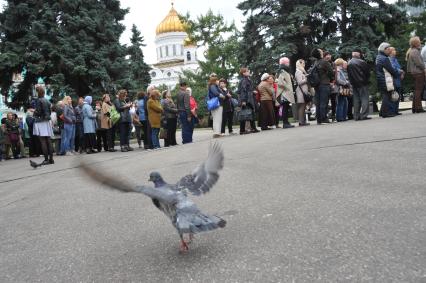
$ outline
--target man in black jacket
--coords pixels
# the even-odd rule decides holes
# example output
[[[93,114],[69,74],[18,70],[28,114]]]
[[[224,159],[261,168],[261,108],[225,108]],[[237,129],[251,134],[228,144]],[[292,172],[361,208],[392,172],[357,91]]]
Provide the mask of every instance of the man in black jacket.
[[[349,61],[347,70],[348,72],[349,80],[353,88],[353,94],[354,116],[354,120],[363,120],[372,119],[368,117],[369,109],[369,95],[368,88],[370,73],[370,67],[365,61],[361,59],[361,52],[357,50],[357,51],[352,52],[352,59]]]

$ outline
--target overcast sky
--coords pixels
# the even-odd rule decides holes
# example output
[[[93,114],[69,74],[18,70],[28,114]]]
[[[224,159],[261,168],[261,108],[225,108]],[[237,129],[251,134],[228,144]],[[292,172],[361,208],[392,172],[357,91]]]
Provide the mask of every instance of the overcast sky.
[[[124,23],[127,28],[121,38],[122,43],[129,43],[129,39],[131,35],[130,30],[132,23],[136,25],[144,37],[146,46],[143,50],[147,63],[156,63],[155,38],[155,31],[156,27],[164,18],[168,13],[171,7],[171,0],[155,0],[151,1],[143,0],[120,0],[123,8],[130,8],[130,12],[126,16]],[[241,12],[236,7],[241,0],[174,0],[175,9],[181,14],[185,14],[188,10],[193,18],[204,13],[205,14],[210,7],[215,13],[220,12],[228,22],[235,21],[237,27],[241,29],[243,25],[242,22],[244,18]],[[0,0],[0,4],[2,7],[6,1]],[[394,0],[388,0],[385,2],[394,2]]]

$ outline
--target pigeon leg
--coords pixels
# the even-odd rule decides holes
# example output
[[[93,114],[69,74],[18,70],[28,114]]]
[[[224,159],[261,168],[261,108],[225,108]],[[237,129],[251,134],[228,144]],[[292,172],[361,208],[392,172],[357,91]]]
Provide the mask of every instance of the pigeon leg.
[[[185,252],[189,250],[189,248],[186,242],[184,241],[183,236],[184,235],[180,234],[181,241],[180,252]]]
[[[192,243],[192,242],[194,239],[194,234],[193,233],[189,233],[189,239],[188,244]]]

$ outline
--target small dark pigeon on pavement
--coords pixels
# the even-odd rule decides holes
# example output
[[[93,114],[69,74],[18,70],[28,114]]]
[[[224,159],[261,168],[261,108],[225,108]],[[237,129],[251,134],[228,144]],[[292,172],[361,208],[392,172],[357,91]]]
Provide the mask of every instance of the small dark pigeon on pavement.
[[[183,177],[180,181],[175,184],[169,184],[164,181],[160,173],[156,172],[150,173],[150,179],[154,184],[154,188],[147,186],[133,186],[108,174],[102,173],[86,163],[82,162],[80,167],[84,173],[96,181],[102,183],[111,189],[123,192],[132,192],[144,194],[152,199],[153,204],[169,218],[179,234],[181,241],[180,251],[184,252],[189,250],[188,244],[192,241],[194,234],[225,227],[226,221],[218,216],[212,215],[207,215],[200,211],[196,205],[187,196],[188,192],[195,196],[199,196],[208,192],[215,184],[219,178],[218,171],[223,168],[224,158],[223,151],[218,143],[211,144],[206,161],[198,166],[192,173]],[[183,235],[189,233],[189,242],[185,241]]]

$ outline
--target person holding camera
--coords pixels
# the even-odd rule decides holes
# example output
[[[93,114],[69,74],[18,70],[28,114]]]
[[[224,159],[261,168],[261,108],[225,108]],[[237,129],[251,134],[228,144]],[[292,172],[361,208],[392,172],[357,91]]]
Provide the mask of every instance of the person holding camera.
[[[126,90],[123,89],[118,91],[118,98],[114,102],[115,108],[120,114],[119,126],[120,138],[120,144],[121,152],[133,151],[133,147],[130,147],[129,137],[129,133],[131,125],[132,120],[129,111],[132,106],[132,104],[127,96],[128,95]]]

